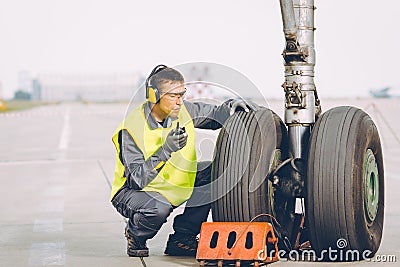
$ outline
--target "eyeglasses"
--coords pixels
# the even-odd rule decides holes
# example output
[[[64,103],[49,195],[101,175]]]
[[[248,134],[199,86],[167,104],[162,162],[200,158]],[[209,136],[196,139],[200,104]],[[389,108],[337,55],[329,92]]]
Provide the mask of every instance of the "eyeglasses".
[[[166,92],[161,94],[164,96],[165,95],[168,99],[172,101],[176,101],[178,98],[182,98],[183,99],[186,93],[187,89],[185,87],[185,90],[181,92],[177,93],[172,93]]]

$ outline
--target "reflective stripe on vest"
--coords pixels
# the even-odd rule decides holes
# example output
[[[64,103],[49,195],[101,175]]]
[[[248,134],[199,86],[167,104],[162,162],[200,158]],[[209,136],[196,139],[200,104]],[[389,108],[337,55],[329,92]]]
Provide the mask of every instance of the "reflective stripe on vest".
[[[179,120],[180,127],[185,127],[188,137],[186,146],[180,150],[172,153],[171,157],[165,164],[156,177],[144,188],[140,191],[153,191],[162,194],[172,205],[177,206],[181,204],[189,198],[192,193],[197,170],[197,162],[195,144],[195,134],[193,122],[191,117],[184,105],[182,105],[177,121],[176,119],[169,128],[157,128],[152,130],[148,124],[144,114],[144,106],[146,102],[132,111],[127,117],[118,127],[113,135],[112,140],[116,148],[116,164],[113,183],[112,187],[111,200],[126,182],[126,177],[124,177],[125,169],[119,157],[120,151],[120,146],[118,142],[118,134],[123,129],[127,130],[143,154],[146,161],[152,155],[161,147],[170,131],[174,128]]]

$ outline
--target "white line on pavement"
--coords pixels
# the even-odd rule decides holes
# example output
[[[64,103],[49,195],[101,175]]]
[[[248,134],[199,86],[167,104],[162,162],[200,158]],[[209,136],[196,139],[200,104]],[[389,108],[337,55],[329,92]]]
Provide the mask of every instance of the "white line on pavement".
[[[57,201],[52,201],[48,200],[50,201],[44,202],[39,206],[39,210],[42,212],[63,212],[64,210],[64,201],[61,200]]]
[[[77,158],[79,159],[56,159],[58,160],[53,159],[35,160],[29,160],[9,161],[1,161],[0,159],[0,165],[12,165],[31,164],[44,164],[65,163],[84,162],[95,162],[98,160],[96,159],[88,159],[80,158],[82,159]]]
[[[63,127],[60,139],[59,145],[59,149],[62,150],[67,149],[68,145],[68,141],[70,132],[70,125],[69,120],[70,122],[70,108],[67,108],[67,109],[64,115],[64,120]]]
[[[63,219],[56,219],[38,220],[38,219],[34,221],[33,232],[62,232],[63,230]]]
[[[30,248],[30,252],[29,263],[30,266],[40,266],[61,265],[65,265],[65,242],[58,242],[56,243],[33,243]]]
[[[63,186],[50,186],[52,187],[47,187],[45,191],[44,190],[44,195],[47,196],[53,196],[60,197],[65,195],[65,187]]]

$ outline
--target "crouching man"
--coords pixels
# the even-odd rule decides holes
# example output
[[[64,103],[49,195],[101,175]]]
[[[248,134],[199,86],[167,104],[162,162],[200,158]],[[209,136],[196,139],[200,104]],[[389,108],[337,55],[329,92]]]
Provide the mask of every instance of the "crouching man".
[[[169,235],[165,254],[177,256],[195,256],[198,242],[197,237],[202,223],[207,219],[210,208],[210,191],[209,187],[211,172],[211,162],[196,162],[195,135],[194,128],[218,130],[231,114],[237,110],[248,110],[256,108],[240,100],[229,100],[219,106],[198,102],[194,103],[184,100],[186,90],[182,74],[176,70],[163,65],[157,65],[146,80],[146,101],[132,111],[118,127],[113,135],[112,140],[116,148],[116,165],[111,198],[112,204],[121,215],[129,219],[124,233],[127,239],[127,254],[132,257],[145,257],[149,255],[149,251],[146,245],[146,241],[154,237],[164,223],[173,209],[186,202],[185,210],[182,214],[175,217],[173,225],[174,233]]]

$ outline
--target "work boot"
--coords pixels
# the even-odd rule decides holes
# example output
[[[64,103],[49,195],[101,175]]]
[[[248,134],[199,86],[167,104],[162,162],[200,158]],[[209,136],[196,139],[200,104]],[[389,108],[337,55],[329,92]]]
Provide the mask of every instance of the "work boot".
[[[126,228],[125,230],[125,235],[127,239],[127,253],[129,257],[148,257],[149,255],[149,250],[146,245],[146,241],[142,241],[136,237],[135,236],[131,236],[128,232]]]
[[[196,236],[192,235],[183,234],[179,234],[175,233],[176,234],[170,234],[168,239],[167,246],[164,253],[171,256],[192,256],[192,257],[196,256],[197,249],[198,245],[198,240]]]

